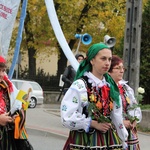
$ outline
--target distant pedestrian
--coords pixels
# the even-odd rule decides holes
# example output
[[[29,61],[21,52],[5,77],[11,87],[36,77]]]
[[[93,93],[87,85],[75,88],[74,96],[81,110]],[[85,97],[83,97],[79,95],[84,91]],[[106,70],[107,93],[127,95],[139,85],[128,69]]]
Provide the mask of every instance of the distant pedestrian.
[[[66,92],[73,82],[76,74],[76,72],[72,66],[70,65],[68,66],[67,66],[64,72],[62,78],[63,83],[64,81],[64,88],[63,91],[65,95]],[[81,54],[76,54],[75,57],[79,63],[84,59],[84,56]]]

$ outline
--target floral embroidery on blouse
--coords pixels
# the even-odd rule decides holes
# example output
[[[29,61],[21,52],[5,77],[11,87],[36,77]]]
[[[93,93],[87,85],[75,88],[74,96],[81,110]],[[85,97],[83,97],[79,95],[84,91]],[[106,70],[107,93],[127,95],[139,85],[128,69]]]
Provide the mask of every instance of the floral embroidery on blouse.
[[[76,122],[71,122],[70,125],[71,127],[75,127],[76,126]]]
[[[78,99],[75,97],[73,97],[72,102],[74,103],[78,103]]]
[[[123,124],[119,124],[119,129],[123,129]]]
[[[78,88],[79,89],[85,88],[84,87],[82,84],[77,81],[72,84],[76,85]]]
[[[63,105],[62,108],[63,111],[66,111],[67,109],[66,105]]]

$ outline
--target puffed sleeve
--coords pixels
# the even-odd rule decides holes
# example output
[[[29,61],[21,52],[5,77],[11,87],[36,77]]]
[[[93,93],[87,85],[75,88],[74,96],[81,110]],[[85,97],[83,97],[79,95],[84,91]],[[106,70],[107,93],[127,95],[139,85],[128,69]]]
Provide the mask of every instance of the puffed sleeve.
[[[114,103],[114,107],[112,112],[111,113],[111,117],[112,121],[115,126],[117,130],[117,132],[119,136],[123,143],[124,148],[127,146],[125,141],[127,141],[128,135],[128,133],[123,123],[122,110],[122,102],[121,104],[120,102],[121,106],[117,106],[115,102]],[[120,99],[121,102],[121,97],[119,97]]]
[[[85,108],[88,104],[87,89],[86,89],[84,81],[80,79],[74,81],[70,88],[69,88],[67,92],[62,100],[60,109],[61,113],[61,121],[63,125],[64,126],[70,129],[70,130],[74,130],[83,129],[87,132],[88,132],[90,126],[91,120],[91,118],[90,117],[86,118],[85,114],[82,113],[83,109],[84,106]]]
[[[131,88],[127,85],[125,85],[127,90],[127,94],[129,98],[130,102],[128,109],[128,114],[131,116],[135,117],[135,116],[140,120],[136,122],[138,123],[141,122],[142,118],[142,115],[141,108],[139,107],[132,108],[135,107],[133,106],[137,104],[136,98],[135,98],[133,89]]]

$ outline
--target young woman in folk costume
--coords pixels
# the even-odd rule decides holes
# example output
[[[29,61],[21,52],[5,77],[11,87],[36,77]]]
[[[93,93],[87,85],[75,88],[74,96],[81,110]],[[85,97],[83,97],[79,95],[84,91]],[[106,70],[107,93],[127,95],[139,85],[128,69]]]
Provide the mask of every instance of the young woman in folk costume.
[[[0,57],[0,150],[25,150],[23,144],[20,148],[20,141],[23,141],[17,139],[22,139],[27,138],[26,132],[24,128],[25,116],[24,111],[22,108],[22,102],[15,99],[18,93],[18,91],[12,83],[8,78],[6,74],[6,61],[1,55]]]
[[[142,117],[141,110],[139,106],[138,108],[137,102],[135,98],[133,89],[128,85],[127,86],[127,81],[124,81],[123,78],[124,71],[125,69],[123,65],[123,60],[118,56],[114,55],[112,58],[112,61],[111,66],[109,72],[109,73],[116,83],[118,85],[120,93],[121,102],[123,107],[122,106],[123,116],[123,122],[128,132],[129,136],[127,141],[128,147],[126,150],[140,150],[138,137],[137,134],[136,125],[141,121]]]
[[[128,134],[123,124],[122,115],[122,110],[121,106],[119,102],[119,91],[117,86],[110,76],[106,73],[109,69],[111,64],[112,54],[111,50],[103,43],[98,43],[92,45],[89,49],[86,55],[86,58],[81,62],[79,67],[77,71],[76,78],[74,82],[69,89],[63,99],[61,105],[61,118],[62,124],[66,127],[70,129],[70,133],[63,150],[78,150],[82,149],[89,150],[87,149],[94,150],[111,150],[122,149],[122,147],[126,147],[126,142]]]

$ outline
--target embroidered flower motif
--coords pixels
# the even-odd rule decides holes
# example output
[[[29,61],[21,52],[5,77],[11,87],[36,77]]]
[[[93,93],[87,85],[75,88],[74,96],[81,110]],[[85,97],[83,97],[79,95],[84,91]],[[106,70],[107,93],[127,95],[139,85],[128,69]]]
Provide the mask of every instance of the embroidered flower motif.
[[[119,124],[119,129],[123,129],[123,124]]]
[[[109,87],[108,88],[105,84],[101,89],[102,93],[102,99],[104,100],[108,99],[109,94],[108,96],[108,94],[110,90]]]
[[[66,105],[63,105],[62,107],[62,111],[66,111],[67,109]]]
[[[75,127],[76,123],[77,122],[71,122],[70,125],[71,127]]]
[[[116,109],[119,109],[120,107],[121,106],[117,106],[116,104]]]
[[[6,102],[5,102],[7,99],[5,95],[4,94],[4,88],[7,88],[2,84],[0,82],[0,114],[2,114],[6,113]]]
[[[99,100],[96,104],[96,106],[100,111],[102,108],[102,104]]]
[[[74,103],[78,103],[78,99],[75,97],[73,97],[72,102]]]
[[[89,97],[91,102],[96,102],[96,96],[93,94],[92,93]]]
[[[126,96],[126,100],[128,104],[130,104],[130,100],[128,96]]]
[[[110,110],[114,109],[113,108],[113,102],[111,100],[109,104]]]
[[[110,118],[108,117],[110,115],[110,110],[112,110],[112,107],[113,107],[112,105],[114,104],[110,104],[111,99],[109,98],[109,88],[106,87],[104,86],[97,90],[95,86],[91,92],[89,92],[89,100],[90,100],[90,102],[88,108],[89,115],[92,117],[92,119],[94,119],[97,120],[98,122],[110,122]],[[104,91],[104,96],[103,93],[101,91],[103,87],[105,88],[103,90]],[[102,95],[100,95],[102,93]],[[105,100],[104,98],[106,98]],[[110,105],[109,104],[110,104]],[[111,106],[111,107],[110,107]]]
[[[77,81],[72,84],[76,85],[79,89],[83,88],[83,86],[80,82]]]
[[[110,123],[111,122],[109,117],[103,115],[96,105],[94,104],[96,103],[89,103],[88,111],[90,116],[93,118],[91,119],[98,120],[96,121],[103,123],[101,122],[106,122]]]

